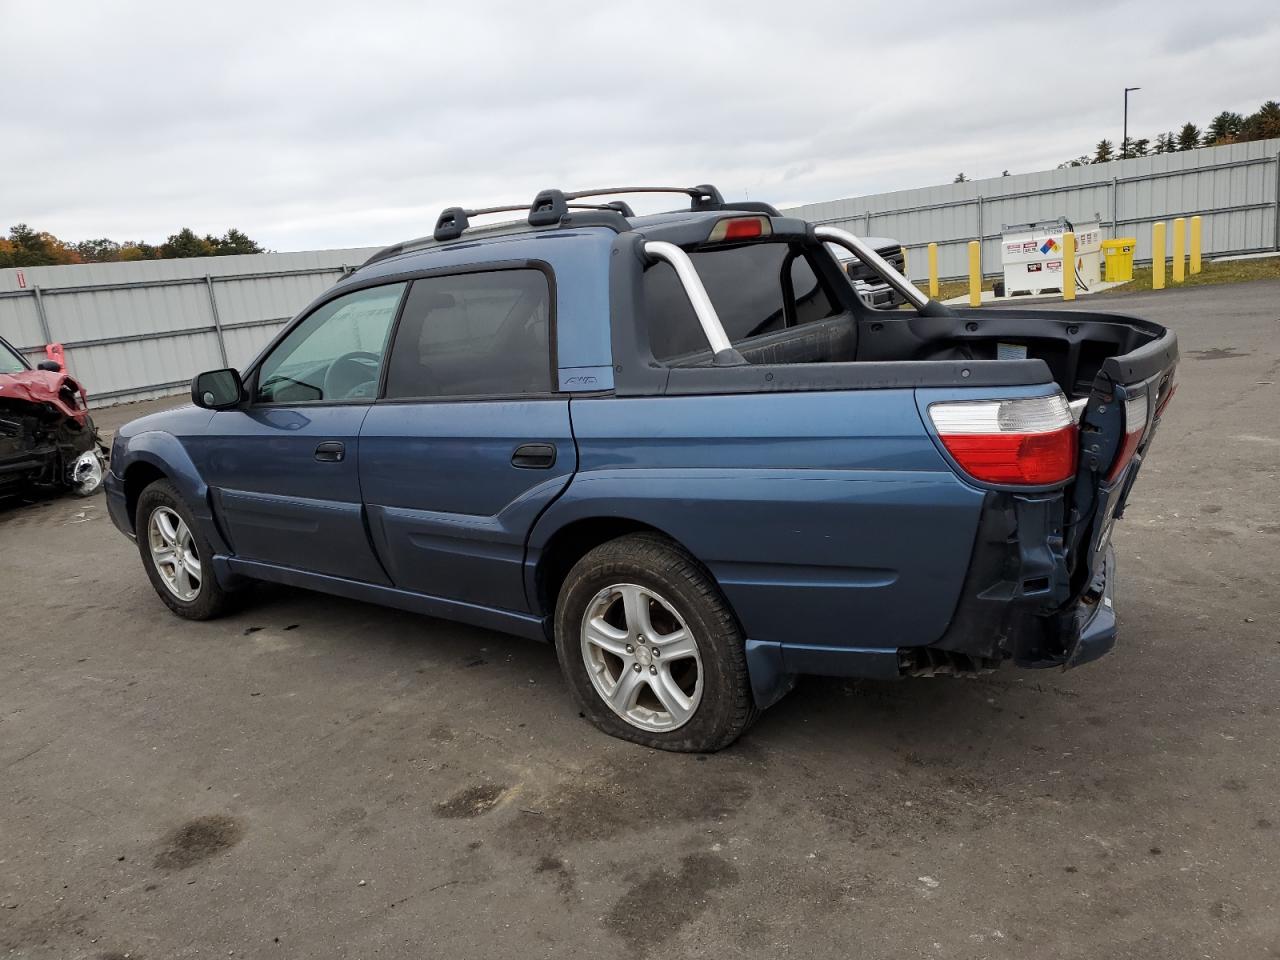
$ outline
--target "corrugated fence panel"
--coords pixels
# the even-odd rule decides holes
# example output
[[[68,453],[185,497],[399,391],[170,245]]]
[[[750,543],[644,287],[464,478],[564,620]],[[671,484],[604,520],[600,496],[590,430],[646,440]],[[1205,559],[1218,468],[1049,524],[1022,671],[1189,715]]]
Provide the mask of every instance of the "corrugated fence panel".
[[[287,321],[281,320],[268,325],[260,325],[227,329],[224,334],[229,363],[234,367],[241,369],[254,359],[260,350],[277,334]]]
[[[161,395],[165,392],[181,392],[197,372],[223,366],[215,334],[210,332],[161,339],[132,341],[67,350],[68,367],[85,385],[93,398],[140,399],[133,394],[154,387],[162,389],[149,395]]]
[[[999,273],[1001,227],[1064,216],[1077,223],[1100,216],[1105,237],[1137,237],[1137,260],[1151,260],[1150,235],[1154,221],[1201,215],[1205,254],[1224,254],[1280,250],[1277,185],[1280,138],[1093,165],[814,203],[782,212],[816,222],[831,223],[863,235],[893,237],[908,247],[908,275],[915,281],[927,277],[927,243],[939,245],[939,275],[948,279],[967,274],[967,243],[982,236],[983,273]]]
[[[252,318],[260,320],[289,318],[335,283],[342,275],[340,270],[319,273],[283,275],[250,279],[227,278],[215,285],[219,314],[224,326],[242,322],[241,318]]]
[[[77,342],[127,336],[136,337],[168,331],[211,326],[213,322],[208,295],[204,285],[185,284],[180,286],[139,287],[124,289],[81,289],[71,293],[46,292],[43,299],[51,330],[64,342]]]
[[[362,263],[374,250],[355,248],[339,250],[194,259],[24,268],[0,270],[0,334],[33,357],[42,353],[46,339],[64,344],[69,368],[85,383],[94,404],[143,399],[183,391],[195,372],[223,366],[223,348],[231,365],[245,366],[287,321],[341,277],[345,270]],[[40,322],[40,303],[48,325],[48,338]],[[221,342],[215,320],[222,326]]]
[[[19,298],[0,299],[0,334],[14,346],[20,348],[30,345],[42,344],[45,338],[40,325],[38,309],[33,295]]]

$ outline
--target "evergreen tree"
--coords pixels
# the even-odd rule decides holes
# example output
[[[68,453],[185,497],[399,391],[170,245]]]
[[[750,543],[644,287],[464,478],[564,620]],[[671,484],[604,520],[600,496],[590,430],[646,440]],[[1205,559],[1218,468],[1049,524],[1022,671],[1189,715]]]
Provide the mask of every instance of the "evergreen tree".
[[[1113,145],[1111,141],[1107,139],[1103,139],[1095,146],[1095,153],[1092,162],[1096,164],[1108,162],[1114,159],[1113,154]]]
[[[1205,145],[1217,145],[1235,142],[1242,136],[1245,120],[1239,113],[1224,110],[1213,119],[1210,124],[1204,138]]]
[[[1194,149],[1201,145],[1201,130],[1193,123],[1187,122],[1181,129],[1177,137],[1176,143],[1178,151],[1186,151]]]
[[[214,244],[208,237],[202,238],[198,236],[189,228],[185,227],[169,237],[161,247],[161,257],[165,259],[200,257],[214,255]]]
[[[1242,139],[1250,140],[1267,139],[1280,137],[1280,104],[1273,100],[1269,100],[1262,105],[1259,110],[1243,121],[1242,128]]]
[[[223,236],[214,241],[216,255],[226,255],[255,254],[263,252],[261,247],[242,232],[234,228],[230,228]]]

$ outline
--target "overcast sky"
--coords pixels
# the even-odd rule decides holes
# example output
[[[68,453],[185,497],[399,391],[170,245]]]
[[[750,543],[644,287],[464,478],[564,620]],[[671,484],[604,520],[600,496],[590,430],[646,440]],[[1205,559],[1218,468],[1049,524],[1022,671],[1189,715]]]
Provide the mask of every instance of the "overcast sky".
[[[274,250],[381,244],[429,232],[441,207],[529,201],[537,190],[635,183],[716,183],[725,194],[783,205],[950,182],[959,170],[974,178],[1047,169],[1121,134],[1122,86],[1142,86],[1130,99],[1130,135],[1153,137],[1190,119],[1203,126],[1221,108],[1250,113],[1265,99],[1280,99],[1280,8],[1274,0],[939,3],[781,0],[716,3],[486,2],[367,4],[48,2],[0,0],[0,72],[6,93],[0,115],[0,230],[21,221],[71,240],[102,236],[158,242],[182,225],[217,234],[236,226]]]

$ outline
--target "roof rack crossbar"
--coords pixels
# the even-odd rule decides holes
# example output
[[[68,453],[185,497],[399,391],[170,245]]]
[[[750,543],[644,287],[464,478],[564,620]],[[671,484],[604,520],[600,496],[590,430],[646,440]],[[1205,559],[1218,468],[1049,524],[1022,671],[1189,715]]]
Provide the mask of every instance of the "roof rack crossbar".
[[[628,186],[601,188],[594,188],[563,193],[565,200],[574,200],[592,197],[621,194],[651,193],[683,194],[691,197],[691,210],[717,209],[724,204],[723,198],[719,190],[712,184],[702,184],[693,187],[673,186]]]
[[[635,213],[625,201],[615,200],[604,203],[589,203],[567,202],[567,208],[572,209],[577,209],[603,211],[611,211],[619,213],[625,217],[634,217]]]

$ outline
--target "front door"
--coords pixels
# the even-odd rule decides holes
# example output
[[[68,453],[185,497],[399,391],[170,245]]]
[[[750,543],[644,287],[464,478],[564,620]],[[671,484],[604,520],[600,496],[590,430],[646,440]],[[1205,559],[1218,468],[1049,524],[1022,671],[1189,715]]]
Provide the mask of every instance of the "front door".
[[[570,429],[568,399],[553,393],[551,346],[552,292],[549,271],[523,267],[416,279],[409,293],[389,357],[385,398],[376,403],[363,424],[360,439],[360,480],[372,535],[382,562],[397,587],[433,596],[516,612],[529,611],[523,580],[524,545],[535,519],[566,487],[576,467],[576,449]]]
[[[237,557],[273,565],[386,585],[389,580],[375,556],[366,531],[360,494],[359,432],[377,394],[389,330],[407,285],[399,283],[361,289],[327,301],[304,318],[269,352],[247,382],[251,397],[245,407],[215,413],[203,440],[197,445],[201,471],[212,489],[214,508]]]

